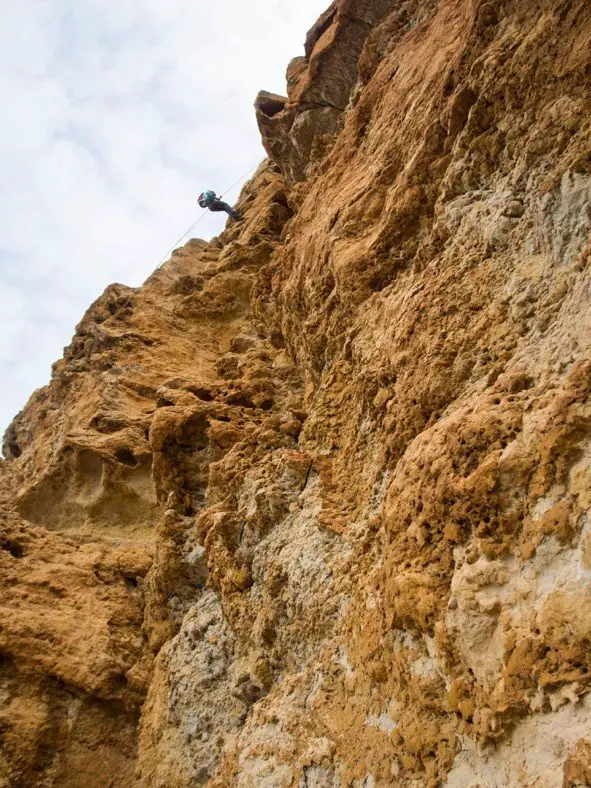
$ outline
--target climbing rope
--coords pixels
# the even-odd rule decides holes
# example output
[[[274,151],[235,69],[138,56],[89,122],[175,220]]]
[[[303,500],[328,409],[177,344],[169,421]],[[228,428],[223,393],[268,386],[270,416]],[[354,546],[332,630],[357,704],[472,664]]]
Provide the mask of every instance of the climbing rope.
[[[156,270],[160,269],[165,262],[169,259],[172,253],[177,247],[180,243],[199,223],[205,216],[207,214],[202,214],[179,238],[173,245],[160,261],[157,266]]]
[[[204,212],[179,238],[160,261],[157,266],[156,270],[160,269],[165,262],[169,259],[172,253],[177,247],[196,227],[205,217],[207,214]],[[220,195],[220,199],[222,198],[236,187],[240,183],[246,179],[259,165],[259,162],[252,167],[234,183]]]
[[[221,195],[222,198],[231,191],[243,180],[255,170],[259,166],[259,162],[252,167]]]

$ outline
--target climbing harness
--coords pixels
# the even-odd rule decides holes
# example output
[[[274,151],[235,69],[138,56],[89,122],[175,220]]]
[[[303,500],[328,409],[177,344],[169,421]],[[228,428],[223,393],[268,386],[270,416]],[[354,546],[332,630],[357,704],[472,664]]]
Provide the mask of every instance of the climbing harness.
[[[166,254],[160,261],[155,270],[159,270],[162,266],[170,257],[172,253],[179,245],[196,227],[205,217],[208,214],[204,213],[185,231],[173,245]],[[259,162],[252,167],[225,191],[219,197],[220,200],[240,183],[248,177],[259,165]]]

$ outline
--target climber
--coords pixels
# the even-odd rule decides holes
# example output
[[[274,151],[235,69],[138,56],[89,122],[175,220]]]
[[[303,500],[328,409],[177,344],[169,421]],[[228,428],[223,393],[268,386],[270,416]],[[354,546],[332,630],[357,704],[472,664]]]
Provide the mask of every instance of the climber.
[[[207,208],[211,211],[215,212],[224,211],[231,217],[236,220],[241,220],[242,216],[229,205],[221,200],[221,198],[216,195],[214,191],[208,190],[200,195],[197,202],[203,208]]]

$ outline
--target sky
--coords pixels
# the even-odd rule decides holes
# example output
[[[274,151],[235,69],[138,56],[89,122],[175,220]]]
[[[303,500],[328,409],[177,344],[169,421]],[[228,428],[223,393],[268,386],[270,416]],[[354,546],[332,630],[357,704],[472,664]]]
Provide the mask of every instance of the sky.
[[[285,68],[292,57],[302,54],[306,32],[329,4],[329,0],[79,0],[0,0],[0,107],[0,361],[0,435],[36,388],[49,382],[51,364],[61,356],[86,308],[113,281],[136,287],[148,277],[173,244],[201,213],[195,198],[207,187],[221,193],[264,158],[252,104],[260,88],[285,94]],[[207,214],[194,233],[208,239],[223,229],[225,214]],[[232,203],[239,193],[239,185],[226,198]]]

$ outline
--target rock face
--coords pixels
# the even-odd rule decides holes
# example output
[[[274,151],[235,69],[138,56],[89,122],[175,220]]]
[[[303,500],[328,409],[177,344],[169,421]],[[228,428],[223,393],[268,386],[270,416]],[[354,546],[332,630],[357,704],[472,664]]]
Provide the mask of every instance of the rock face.
[[[343,0],[332,5],[309,34],[305,54],[288,68],[288,98],[261,93],[256,110],[269,157],[243,191],[238,205],[246,218],[209,243],[193,240],[137,290],[114,285],[89,309],[46,388],[36,392],[7,432],[0,470],[0,785],[184,787],[375,786],[583,786],[591,784],[591,9],[586,0],[417,0],[378,2]]]
[[[348,104],[351,92],[358,79],[358,62],[366,40],[372,30],[387,14],[400,5],[399,0],[335,0],[308,33],[305,45],[305,57],[294,58],[289,64],[286,76],[288,97],[281,97],[261,90],[255,102],[256,114],[264,145],[269,155],[279,166],[288,187],[304,178],[315,147],[324,135],[334,134],[339,129],[339,119]]]

